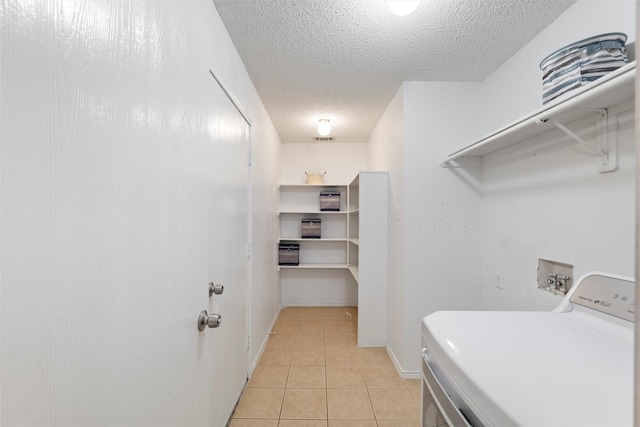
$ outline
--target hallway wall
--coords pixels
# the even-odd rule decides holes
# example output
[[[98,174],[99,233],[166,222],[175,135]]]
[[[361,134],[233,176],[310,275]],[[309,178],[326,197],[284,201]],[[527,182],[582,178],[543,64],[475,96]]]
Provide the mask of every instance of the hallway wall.
[[[132,425],[223,425],[233,405],[217,410],[216,401],[235,399],[239,382],[230,387],[218,373],[231,364],[250,367],[280,306],[276,267],[276,192],[280,140],[211,1],[197,0],[180,2],[140,1],[136,2],[4,0],[0,3],[0,105],[0,397],[0,425],[121,426]],[[253,285],[250,291],[251,351],[245,363],[247,336],[235,313],[244,314],[249,301],[235,298],[233,290],[246,287],[247,249],[243,235],[233,233],[237,226],[248,228],[246,185],[247,152],[236,149],[235,138],[245,140],[245,130],[236,135],[238,115],[208,71],[212,68],[252,118],[253,230]],[[221,312],[224,321],[219,329],[198,332],[196,322],[201,309]],[[243,353],[237,358],[219,337],[231,335],[240,340]],[[207,281],[225,284],[225,294],[211,300],[207,296]]]

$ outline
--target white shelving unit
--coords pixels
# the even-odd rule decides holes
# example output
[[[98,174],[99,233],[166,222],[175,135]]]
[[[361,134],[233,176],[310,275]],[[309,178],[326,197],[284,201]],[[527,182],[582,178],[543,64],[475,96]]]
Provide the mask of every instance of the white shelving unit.
[[[279,266],[280,269],[346,269],[348,265],[348,213],[346,209],[348,196],[348,186],[300,185],[283,185],[279,186],[280,194],[280,209],[278,214],[280,218],[280,232],[278,243],[296,243],[300,245],[300,264],[296,266]],[[301,238],[301,222],[303,218],[321,218],[321,239]],[[340,193],[340,211],[320,211],[319,198],[321,191],[335,191]]]
[[[322,275],[316,271],[331,269],[347,270],[358,285],[358,345],[363,346],[384,346],[386,342],[387,233],[388,191],[388,174],[384,172],[361,172],[351,183],[343,185],[279,185],[280,201],[279,219],[280,225],[279,243],[298,243],[300,247],[300,264],[296,266],[279,266],[279,269],[304,271],[311,281],[322,280]],[[341,199],[340,212],[319,211],[320,191],[340,191]],[[304,239],[300,237],[301,218],[321,218],[321,239]]]
[[[443,167],[453,166],[452,162],[464,158],[478,158],[510,146],[548,131],[555,126],[592,151],[599,157],[598,172],[608,172],[617,168],[615,151],[616,147],[615,138],[607,130],[611,128],[607,109],[614,105],[633,99],[636,71],[636,62],[634,61],[581,88],[571,92],[549,103],[537,110],[479,140],[472,143],[446,156],[440,163]],[[590,114],[599,114],[601,119],[599,124],[600,136],[596,147],[584,141],[564,125]]]

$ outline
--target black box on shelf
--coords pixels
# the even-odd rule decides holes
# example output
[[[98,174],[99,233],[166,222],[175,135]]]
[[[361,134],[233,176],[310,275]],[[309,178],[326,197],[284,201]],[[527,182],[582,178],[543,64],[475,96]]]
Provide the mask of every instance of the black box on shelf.
[[[279,243],[279,265],[292,265],[296,266],[299,265],[299,244],[287,243]]]
[[[340,211],[340,192],[334,191],[321,191],[320,194],[320,211]]]
[[[303,218],[301,222],[301,238],[321,239],[321,218]]]

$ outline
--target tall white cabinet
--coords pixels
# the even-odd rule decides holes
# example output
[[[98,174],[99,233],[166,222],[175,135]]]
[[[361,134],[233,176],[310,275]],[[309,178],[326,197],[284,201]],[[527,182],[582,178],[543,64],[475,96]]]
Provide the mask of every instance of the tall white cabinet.
[[[280,266],[284,305],[358,305],[358,343],[361,347],[386,345],[387,291],[387,251],[388,191],[389,185],[387,172],[361,172],[351,183],[342,185],[283,185],[279,186],[280,198],[279,220],[280,224],[279,243],[295,243],[300,245],[299,266]],[[319,198],[321,190],[339,192],[341,196],[340,212],[320,211]],[[301,238],[300,226],[303,218],[321,218],[321,239]]]

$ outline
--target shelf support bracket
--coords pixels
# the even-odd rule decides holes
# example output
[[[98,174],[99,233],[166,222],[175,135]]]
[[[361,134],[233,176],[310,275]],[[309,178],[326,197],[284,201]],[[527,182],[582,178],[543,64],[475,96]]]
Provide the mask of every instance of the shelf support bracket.
[[[598,161],[597,166],[597,171],[601,173],[613,171],[617,169],[617,133],[615,127],[611,121],[607,109],[593,109],[601,114],[601,120],[596,123],[597,147],[595,147],[565,126],[552,118],[542,119],[538,119],[538,124],[548,123],[552,124],[571,138],[586,148],[596,156]]]

